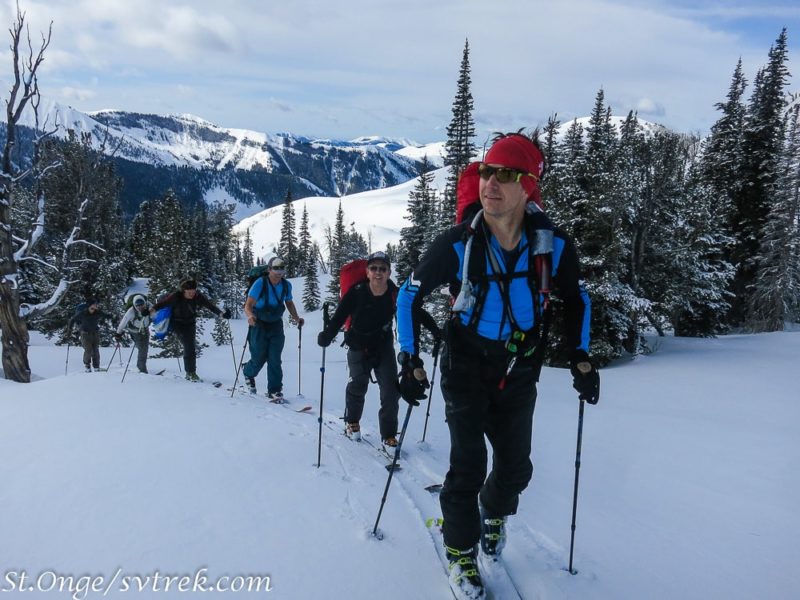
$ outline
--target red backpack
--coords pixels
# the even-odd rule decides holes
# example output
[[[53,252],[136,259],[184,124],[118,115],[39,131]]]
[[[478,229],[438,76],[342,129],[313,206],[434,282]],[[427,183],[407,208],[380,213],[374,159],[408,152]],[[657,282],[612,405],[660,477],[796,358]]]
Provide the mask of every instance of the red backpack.
[[[366,270],[368,265],[367,259],[356,259],[340,267],[340,293],[339,297],[340,301],[349,290],[355,285],[361,282],[367,282]],[[342,330],[348,331],[351,324],[352,314],[347,319]]]

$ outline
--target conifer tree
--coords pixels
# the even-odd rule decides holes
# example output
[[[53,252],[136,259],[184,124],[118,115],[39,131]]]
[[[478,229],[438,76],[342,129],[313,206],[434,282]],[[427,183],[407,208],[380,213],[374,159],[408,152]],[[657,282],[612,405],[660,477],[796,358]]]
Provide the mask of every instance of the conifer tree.
[[[74,313],[75,306],[91,296],[98,298],[104,311],[114,316],[121,315],[123,299],[119,293],[127,284],[130,262],[127,252],[127,237],[119,203],[121,183],[110,160],[100,151],[93,148],[91,135],[78,135],[70,129],[65,140],[53,140],[44,147],[44,160],[59,164],[59,168],[50,170],[40,181],[40,190],[49,200],[46,205],[45,238],[43,245],[47,249],[46,260],[54,264],[63,251],[63,240],[67,238],[74,225],[72,216],[80,205],[90,199],[83,213],[81,228],[84,235],[92,240],[92,244],[84,244],[74,250],[72,256],[74,285],[67,291],[60,305],[41,318],[30,321],[45,334],[62,333],[64,324]],[[46,279],[37,286],[36,296],[48,295],[55,284],[49,269]],[[110,328],[101,328],[101,343],[108,343],[111,339]]]
[[[291,278],[297,276],[301,270],[301,266],[298,262],[297,240],[295,230],[295,215],[290,188],[285,195],[282,217],[281,237],[278,250],[278,254],[283,258],[286,265],[286,277]]]
[[[580,194],[571,207],[574,214],[572,225],[575,242],[578,248],[586,278],[586,286],[592,300],[592,354],[601,364],[620,355],[625,344],[633,351],[629,344],[639,344],[634,333],[636,328],[631,316],[637,299],[625,280],[626,269],[624,249],[630,242],[622,226],[624,213],[619,192],[616,163],[618,146],[615,128],[611,122],[609,109],[605,104],[602,88],[597,95],[586,132],[586,158],[578,175]]]
[[[328,229],[327,236],[329,259],[328,258],[329,271],[331,275],[327,291],[327,300],[337,305],[339,300],[340,280],[340,270],[346,261],[344,258],[344,246],[346,242],[347,233],[344,225],[344,213],[340,199],[337,211],[335,225],[333,229]]]
[[[742,144],[744,160],[742,176],[743,182],[740,192],[734,196],[734,222],[736,240],[732,258],[737,270],[731,290],[735,294],[730,317],[735,325],[744,322],[746,308],[751,302],[752,285],[757,277],[759,269],[760,245],[765,235],[765,228],[775,193],[783,141],[783,113],[785,101],[785,89],[790,75],[786,64],[788,59],[787,36],[785,28],[770,50],[768,64],[756,75],[753,92],[747,110]]]
[[[242,253],[242,260],[244,272],[245,273],[256,264],[253,255],[253,249],[251,233],[249,227],[246,231],[243,242]]]
[[[800,227],[800,126],[798,122],[800,100],[795,103],[786,116],[785,148],[778,166],[779,174],[776,183],[774,200],[763,230],[758,261],[760,268],[750,289],[747,317],[748,327],[754,331],[782,331],[786,322],[797,321],[800,315]]]
[[[305,262],[305,270],[303,274],[305,278],[305,284],[303,292],[303,302],[304,310],[309,311],[317,310],[320,306],[320,293],[316,257],[318,250],[316,242],[312,242],[309,251],[309,257]]]
[[[420,258],[427,248],[430,237],[427,231],[433,227],[432,213],[433,205],[433,191],[431,187],[434,177],[431,166],[426,156],[424,156],[420,168],[418,180],[415,186],[409,194],[407,209],[409,217],[410,225],[401,229],[398,258],[395,264],[394,273],[400,280],[404,280],[419,263]]]
[[[298,271],[301,275],[305,275],[309,268],[308,261],[316,261],[312,253],[312,241],[309,228],[309,218],[306,204],[304,202],[298,239],[298,253],[297,257],[298,267]],[[316,265],[314,268],[316,274]]]
[[[441,219],[444,224],[452,223],[455,216],[457,181],[460,174],[473,158],[476,150],[473,140],[475,133],[475,125],[473,116],[474,104],[471,92],[471,81],[469,55],[469,43],[466,39],[459,72],[456,95],[452,107],[452,118],[446,130],[447,138],[445,145],[446,153],[444,164],[448,169],[448,176],[444,194]]]
[[[729,285],[734,273],[733,265],[726,260],[726,250],[731,244],[726,232],[727,213],[722,209],[726,202],[725,198],[717,195],[714,186],[707,181],[704,164],[692,163],[688,167],[684,194],[680,200],[678,216],[662,229],[660,234],[673,242],[665,248],[656,247],[655,252],[672,263],[672,267],[664,270],[659,275],[665,280],[660,286],[668,291],[663,297],[653,296],[654,301],[665,306],[670,315],[670,321],[676,336],[709,337],[725,332],[730,303]]]

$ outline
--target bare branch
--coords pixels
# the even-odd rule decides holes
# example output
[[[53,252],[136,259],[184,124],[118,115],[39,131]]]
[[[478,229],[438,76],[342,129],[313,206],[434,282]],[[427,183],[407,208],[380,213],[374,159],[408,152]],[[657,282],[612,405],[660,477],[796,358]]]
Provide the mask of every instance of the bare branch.
[[[19,259],[18,262],[29,261],[33,261],[56,271],[60,271],[58,267],[41,259],[37,257],[31,256],[26,256]]]

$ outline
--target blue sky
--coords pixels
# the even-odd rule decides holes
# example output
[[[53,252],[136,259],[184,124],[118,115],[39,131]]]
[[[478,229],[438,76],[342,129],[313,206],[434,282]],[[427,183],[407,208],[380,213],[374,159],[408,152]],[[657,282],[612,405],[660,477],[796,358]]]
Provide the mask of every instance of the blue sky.
[[[444,140],[465,39],[469,39],[478,142],[494,131],[542,125],[553,112],[563,120],[588,114],[601,86],[615,114],[623,115],[633,108],[644,118],[680,131],[705,133],[717,117],[713,104],[725,98],[735,64],[741,55],[748,81],[766,61],[768,50],[784,26],[788,28],[791,70],[795,71],[800,25],[800,2],[717,2],[673,0],[527,0],[179,0],[20,0],[34,37],[53,20],[53,38],[40,77],[42,91],[47,97],[85,111],[111,108],[160,114],[191,113],[225,127],[343,139],[364,135],[380,135],[426,142]],[[1,80],[10,77],[10,55],[5,43],[0,50]],[[11,24],[15,2],[1,0],[0,21]],[[797,77],[789,89],[800,90]]]

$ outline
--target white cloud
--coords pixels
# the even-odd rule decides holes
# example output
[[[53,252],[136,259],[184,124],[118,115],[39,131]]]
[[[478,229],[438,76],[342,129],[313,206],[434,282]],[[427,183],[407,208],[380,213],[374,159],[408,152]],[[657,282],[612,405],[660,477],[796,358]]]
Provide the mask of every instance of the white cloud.
[[[61,97],[69,100],[78,101],[84,101],[92,99],[97,95],[93,90],[85,89],[80,89],[67,86],[68,87],[63,87],[58,91]]]
[[[684,5],[662,1],[576,0],[555,3],[542,0],[407,0],[399,2],[296,0],[288,2],[176,0],[166,4],[158,0],[42,0],[28,4],[28,18],[33,32],[53,21],[52,63],[46,73],[66,86],[83,89],[92,77],[103,77],[94,97],[76,107],[86,110],[109,105],[143,112],[170,109],[197,114],[222,125],[274,131],[287,130],[318,136],[351,138],[367,131],[428,141],[439,139],[450,115],[464,40],[470,39],[473,93],[480,138],[488,131],[541,124],[555,111],[564,119],[587,114],[601,85],[609,98],[620,99],[619,110],[638,109],[681,131],[706,130],[717,118],[712,105],[724,98],[736,62],[741,55],[749,77],[765,62],[768,48],[727,27],[729,16],[717,21],[707,16],[715,7],[702,1]],[[797,10],[773,5],[776,18],[797,18]],[[10,18],[13,0],[3,0],[0,16]],[[188,96],[175,90],[192,89]]]

